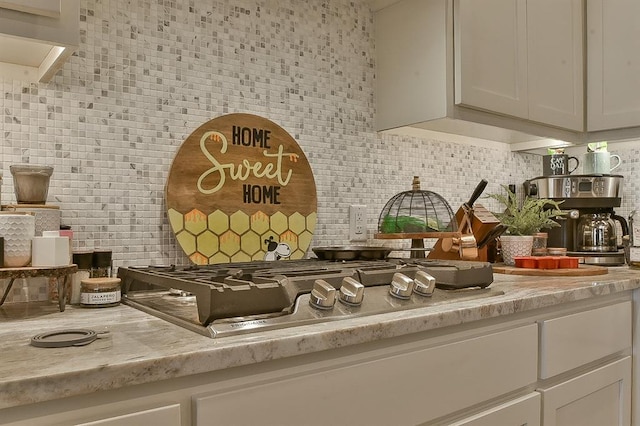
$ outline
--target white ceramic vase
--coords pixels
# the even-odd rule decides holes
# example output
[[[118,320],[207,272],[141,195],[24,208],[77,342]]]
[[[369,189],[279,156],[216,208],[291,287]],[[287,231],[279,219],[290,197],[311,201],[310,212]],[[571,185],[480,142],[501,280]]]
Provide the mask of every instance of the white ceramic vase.
[[[10,213],[12,214],[0,213],[0,237],[4,237],[4,267],[21,267],[29,265],[31,258],[31,246],[35,231],[35,216],[28,214]]]
[[[533,236],[504,235],[500,237],[501,251],[504,263],[508,266],[515,266],[515,257],[522,256],[530,256],[532,252],[533,240]]]

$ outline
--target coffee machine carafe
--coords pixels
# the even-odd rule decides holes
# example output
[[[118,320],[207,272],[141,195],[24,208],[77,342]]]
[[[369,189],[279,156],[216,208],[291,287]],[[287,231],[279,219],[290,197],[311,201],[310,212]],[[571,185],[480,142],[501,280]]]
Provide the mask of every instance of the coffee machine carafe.
[[[584,258],[584,263],[611,266],[625,264],[624,252],[618,244],[618,238],[628,234],[628,227],[625,219],[615,214],[614,208],[621,206],[621,200],[623,177],[618,175],[563,175],[559,176],[545,176],[526,181],[524,185],[527,195],[550,199],[561,202],[560,208],[568,214],[557,219],[560,227],[547,229],[549,247],[565,247],[569,256]],[[622,235],[617,231],[619,227]]]
[[[578,222],[576,239],[577,243],[577,250],[581,252],[615,252],[622,248],[618,246],[617,229],[614,219],[615,218],[619,221],[623,235],[628,235],[628,227],[626,221],[622,218],[605,211],[586,214],[581,214]]]

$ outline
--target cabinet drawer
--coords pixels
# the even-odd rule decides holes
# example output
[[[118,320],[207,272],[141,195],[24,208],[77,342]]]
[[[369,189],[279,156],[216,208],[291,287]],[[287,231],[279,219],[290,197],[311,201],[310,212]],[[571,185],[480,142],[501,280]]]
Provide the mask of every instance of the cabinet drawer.
[[[220,424],[248,425],[263,424],[296,425],[341,425],[345,424],[394,425],[423,423],[535,383],[537,370],[537,323],[454,342],[371,359],[362,359],[355,364],[339,365],[319,371],[310,366],[307,372],[293,374],[258,384],[219,390],[212,393],[193,396],[195,424],[200,425],[214,419]]]
[[[181,420],[180,404],[173,404],[167,406],[136,412],[124,415],[112,417],[86,423],[78,424],[75,426],[135,426],[142,425],[165,426],[181,426]]]
[[[545,379],[625,349],[631,347],[632,326],[631,313],[631,302],[627,301],[613,305],[548,320],[542,321],[540,325],[540,378]]]
[[[507,425],[536,426],[540,426],[541,408],[541,395],[537,392],[533,392],[527,395],[500,405],[488,410],[454,423],[449,426],[486,426]]]

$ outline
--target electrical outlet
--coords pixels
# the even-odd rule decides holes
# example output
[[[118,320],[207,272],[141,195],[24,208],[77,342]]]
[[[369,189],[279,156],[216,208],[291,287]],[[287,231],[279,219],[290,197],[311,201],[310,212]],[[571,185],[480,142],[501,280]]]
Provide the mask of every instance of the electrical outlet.
[[[349,227],[350,231],[350,241],[367,241],[366,228],[366,205],[351,205],[349,213],[350,215]]]

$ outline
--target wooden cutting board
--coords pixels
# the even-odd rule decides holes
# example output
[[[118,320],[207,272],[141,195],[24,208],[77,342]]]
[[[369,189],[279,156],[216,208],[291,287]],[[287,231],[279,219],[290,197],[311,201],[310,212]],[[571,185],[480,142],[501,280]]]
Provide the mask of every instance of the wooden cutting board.
[[[541,269],[521,268],[498,264],[493,266],[493,272],[498,273],[516,275],[539,276],[591,276],[608,274],[608,268],[594,265],[581,265],[577,268],[557,269]]]

